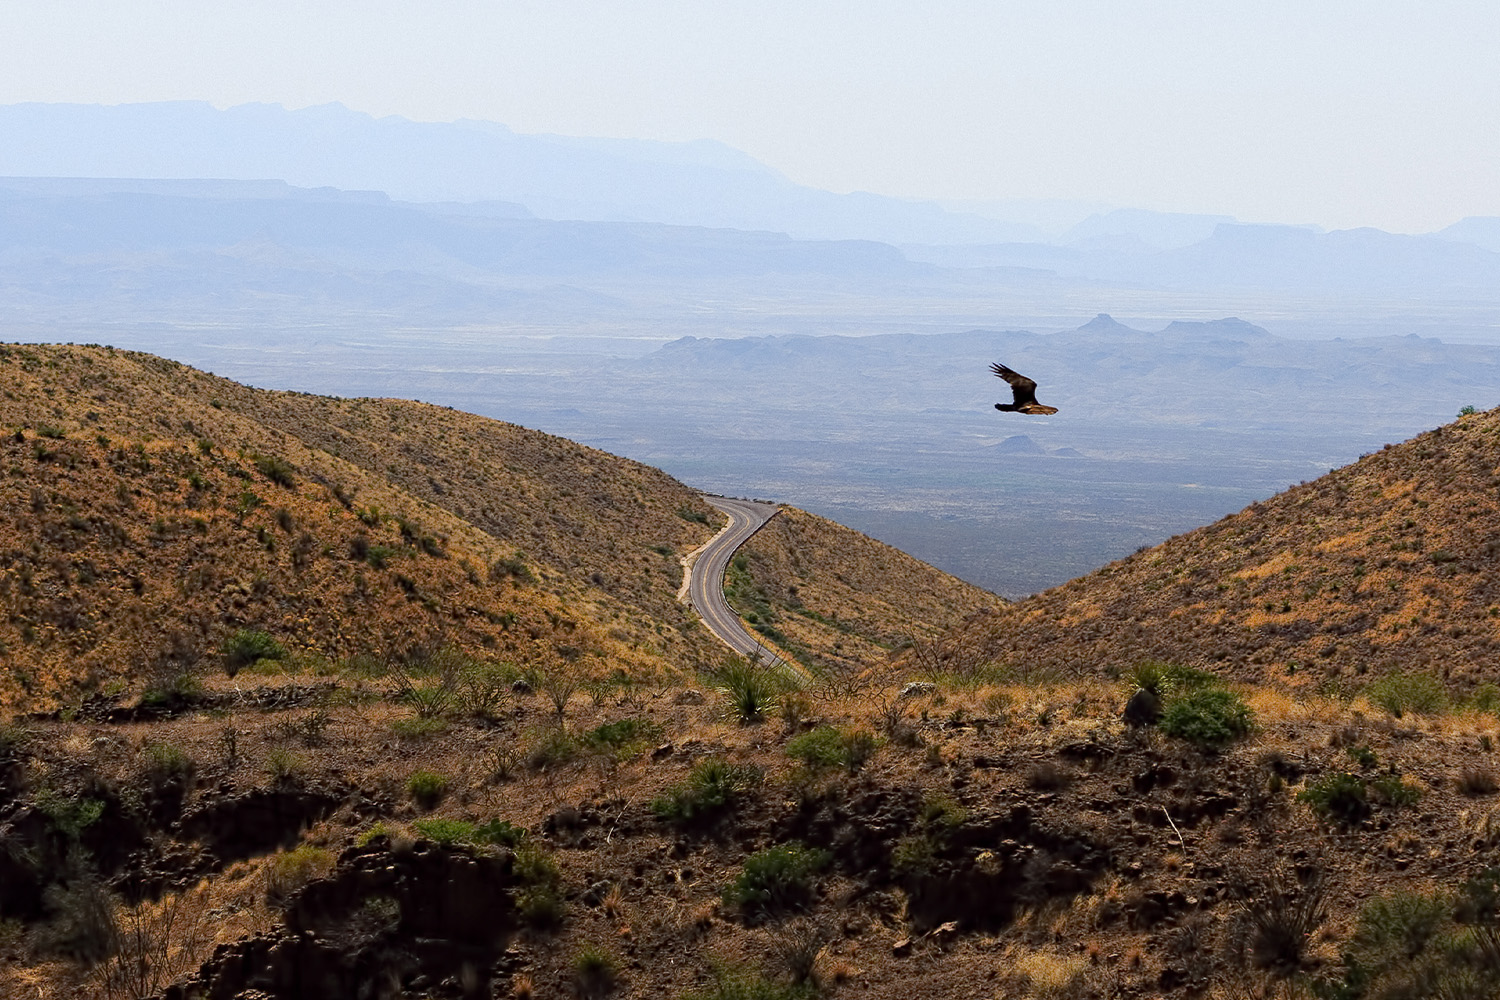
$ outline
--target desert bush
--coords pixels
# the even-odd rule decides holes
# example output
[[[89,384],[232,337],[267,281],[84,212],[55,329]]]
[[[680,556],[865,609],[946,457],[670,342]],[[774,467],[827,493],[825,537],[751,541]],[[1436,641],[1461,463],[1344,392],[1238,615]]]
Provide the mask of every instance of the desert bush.
[[[332,870],[335,858],[329,850],[309,844],[303,844],[291,850],[279,852],[271,857],[267,863],[266,876],[266,896],[269,904],[278,907],[283,905],[299,890],[314,879],[322,877]]]
[[[256,469],[265,477],[278,485],[289,488],[295,484],[295,467],[285,460],[275,456],[254,456],[253,461]]]
[[[830,939],[830,932],[812,919],[800,918],[789,922],[771,936],[771,958],[775,966],[785,973],[794,985],[817,987],[816,965],[818,956]]]
[[[1252,713],[1241,697],[1230,689],[1209,685],[1188,689],[1182,694],[1168,696],[1158,726],[1162,732],[1207,747],[1219,747],[1250,732],[1253,724]]]
[[[1246,941],[1250,961],[1255,967],[1268,970],[1280,979],[1288,977],[1302,970],[1308,945],[1326,915],[1325,897],[1322,880],[1317,878],[1302,888],[1271,881],[1240,905],[1249,932]]]
[[[80,850],[69,850],[61,878],[46,888],[43,899],[48,916],[47,923],[36,933],[36,943],[42,952],[63,955],[89,966],[104,962],[119,950],[119,929],[115,916],[115,901],[101,880],[89,865]]]
[[[44,786],[35,793],[33,805],[48,818],[54,828],[70,842],[75,842],[81,837],[82,831],[98,821],[104,810],[104,802],[98,799],[77,794],[64,794]]]
[[[498,559],[493,562],[489,570],[489,580],[494,583],[500,583],[507,579],[513,579],[520,583],[534,583],[535,577],[527,562],[523,553],[518,552],[511,557]]]
[[[183,749],[174,744],[165,742],[150,742],[143,748],[144,764],[144,773],[148,782],[158,787],[176,780],[187,782],[196,773],[197,763]]]
[[[596,946],[587,945],[576,954],[571,962],[574,985],[579,994],[584,997],[601,997],[613,991],[619,983],[621,968],[620,959],[612,953]]]
[[[1365,781],[1359,776],[1345,772],[1335,772],[1308,784],[1297,796],[1298,801],[1307,803],[1314,813],[1326,821],[1336,821],[1347,825],[1359,822],[1369,815],[1371,810]]]
[[[458,707],[466,715],[482,719],[493,718],[520,673],[512,663],[492,662],[475,662],[462,672],[457,695]]]
[[[569,762],[577,757],[581,747],[578,738],[561,726],[552,726],[535,735],[526,752],[525,759],[527,766],[537,770]]]
[[[723,892],[725,903],[738,906],[749,915],[762,915],[798,907],[810,901],[817,874],[829,863],[830,855],[825,851],[792,844],[767,848],[747,858],[740,873]]]
[[[365,847],[375,840],[382,837],[390,838],[396,835],[396,829],[383,821],[377,821],[356,838],[355,845],[361,848]]]
[[[307,765],[304,757],[285,748],[277,747],[268,752],[263,768],[275,784],[287,784],[298,780],[305,770]]]
[[[711,984],[686,995],[688,1000],[810,1000],[817,996],[817,990],[810,982],[801,984],[780,982],[752,969],[721,964],[713,967]]]
[[[31,738],[31,732],[19,722],[11,721],[0,722],[0,761],[14,760],[21,758],[25,754]]]
[[[446,777],[430,770],[420,769],[410,775],[405,785],[407,794],[419,807],[429,810],[436,807],[447,793],[449,783]]]
[[[1449,703],[1447,693],[1440,681],[1426,674],[1414,673],[1397,673],[1381,677],[1366,688],[1364,694],[1368,700],[1398,718],[1409,712],[1420,714],[1435,714],[1445,710]]]
[[[214,944],[216,924],[209,914],[207,883],[155,900],[145,900],[124,908],[116,919],[115,948],[112,955],[95,969],[94,977],[104,997],[134,1000],[157,995],[172,983],[187,976],[198,967]]]
[[[418,740],[430,738],[445,732],[451,727],[445,719],[418,715],[411,717],[392,720],[389,725],[391,732],[401,739]]]
[[[493,819],[475,827],[474,842],[516,848],[520,847],[527,839],[526,830],[505,820]]]
[[[662,735],[662,726],[649,720],[634,718],[628,718],[601,725],[583,734],[578,740],[582,745],[591,749],[607,753],[621,760],[640,754]]]
[[[1500,915],[1500,868],[1491,867],[1470,878],[1461,889],[1454,910],[1455,920],[1465,924],[1493,924]]]
[[[757,665],[740,658],[735,658],[710,674],[710,679],[717,690],[727,698],[731,716],[743,723],[758,722],[770,712],[783,694],[797,686],[797,681],[785,668]]]
[[[226,671],[231,677],[241,669],[251,666],[262,660],[280,661],[286,658],[286,648],[267,632],[255,629],[239,629],[226,638],[220,648]]]
[[[686,823],[705,819],[727,809],[737,797],[760,783],[762,776],[760,769],[750,765],[734,765],[720,758],[706,758],[694,764],[685,783],[674,786],[652,802],[651,806],[656,815],[666,820]]]
[[[566,912],[566,903],[561,892],[561,871],[554,858],[539,846],[523,842],[514,852],[513,870],[520,885],[511,892],[518,913],[527,925],[538,928],[552,927],[560,923]]]
[[[1397,807],[1414,805],[1420,800],[1422,792],[1420,788],[1408,782],[1399,775],[1388,773],[1372,777],[1368,780],[1369,788],[1379,803]]]
[[[1215,674],[1199,669],[1161,661],[1144,661],[1131,668],[1126,675],[1127,684],[1134,689],[1146,690],[1159,696],[1166,696],[1218,685],[1223,682]]]
[[[443,846],[475,842],[476,824],[458,819],[435,817],[415,821],[412,825],[421,834],[428,839]]]
[[[874,752],[877,746],[876,737],[867,730],[855,728],[841,730],[830,726],[821,726],[788,741],[784,752],[812,768],[829,767],[843,767],[853,771],[859,770]]]
[[[201,680],[189,671],[177,671],[154,677],[148,682],[140,697],[140,704],[145,707],[154,708],[170,708],[195,704],[203,697],[203,688]]]

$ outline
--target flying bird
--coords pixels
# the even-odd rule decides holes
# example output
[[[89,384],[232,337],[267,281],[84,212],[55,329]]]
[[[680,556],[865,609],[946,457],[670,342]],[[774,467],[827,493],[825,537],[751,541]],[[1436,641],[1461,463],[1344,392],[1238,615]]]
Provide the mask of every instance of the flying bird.
[[[1001,364],[995,363],[990,366],[993,374],[1005,380],[1012,388],[1013,402],[1009,404],[995,403],[996,409],[1007,412],[1017,412],[1033,415],[1046,415],[1058,412],[1057,408],[1039,403],[1035,396],[1036,382]]]

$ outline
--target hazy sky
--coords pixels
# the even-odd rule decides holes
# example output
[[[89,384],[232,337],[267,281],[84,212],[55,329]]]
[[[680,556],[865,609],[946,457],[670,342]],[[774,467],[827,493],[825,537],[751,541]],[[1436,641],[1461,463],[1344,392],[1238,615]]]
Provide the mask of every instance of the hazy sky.
[[[500,121],[519,131],[666,139],[715,138],[744,150],[802,183],[833,190],[950,199],[1079,198],[1147,208],[1228,213],[1244,219],[1427,231],[1469,215],[1500,215],[1500,4],[1490,0],[1244,0],[1065,0],[965,2],[630,0],[491,2],[445,0],[0,0],[0,101],[126,102],[192,98],[227,105],[262,100],[297,107],[336,101],[362,111],[433,121],[469,117]]]

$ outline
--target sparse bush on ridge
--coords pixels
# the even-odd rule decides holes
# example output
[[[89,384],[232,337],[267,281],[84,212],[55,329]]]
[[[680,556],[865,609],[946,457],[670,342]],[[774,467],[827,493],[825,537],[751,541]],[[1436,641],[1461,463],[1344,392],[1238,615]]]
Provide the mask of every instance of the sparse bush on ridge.
[[[1384,676],[1371,683],[1365,690],[1365,697],[1397,718],[1409,712],[1417,714],[1434,714],[1442,712],[1448,707],[1449,699],[1446,691],[1440,681],[1429,675],[1421,673],[1397,673]]]
[[[1207,747],[1219,747],[1250,732],[1254,723],[1250,710],[1238,693],[1222,687],[1204,686],[1168,698],[1157,726],[1164,733]]]
[[[251,666],[262,660],[284,660],[287,655],[286,648],[265,630],[240,628],[225,639],[221,647],[226,672],[232,677],[241,669]]]
[[[729,807],[738,796],[759,784],[763,774],[758,768],[748,765],[734,765],[720,758],[706,758],[695,763],[686,782],[672,787],[663,795],[654,800],[651,805],[657,816],[670,821],[689,822],[710,817]]]
[[[743,723],[759,722],[773,709],[779,697],[798,686],[798,682],[784,668],[757,665],[736,657],[710,674],[713,685],[728,699],[731,716]]]
[[[295,485],[295,467],[285,460],[275,456],[253,456],[252,460],[257,470],[269,480],[283,487],[289,488]]]
[[[739,874],[724,891],[724,902],[741,907],[748,915],[763,915],[798,907],[810,901],[817,874],[827,865],[831,858],[827,851],[790,844],[774,846],[758,852],[746,859]]]
[[[787,755],[801,761],[809,767],[843,767],[853,771],[859,770],[874,752],[878,742],[873,734],[863,728],[852,728],[841,730],[831,726],[821,726],[788,741],[785,748]]]
[[[433,809],[442,799],[449,789],[449,781],[445,776],[426,769],[419,769],[410,775],[405,785],[407,793],[422,809]]]

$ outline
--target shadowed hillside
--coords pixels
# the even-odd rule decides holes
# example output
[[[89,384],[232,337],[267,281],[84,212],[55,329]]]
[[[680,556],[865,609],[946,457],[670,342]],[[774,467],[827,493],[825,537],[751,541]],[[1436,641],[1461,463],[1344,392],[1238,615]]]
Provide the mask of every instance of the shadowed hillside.
[[[946,655],[966,663],[1029,664],[1077,674],[1124,668],[1152,658],[1207,666],[1242,679],[1319,683],[1398,671],[1427,670],[1463,690],[1494,677],[1500,632],[1500,409],[1462,418],[1222,519],[990,615],[977,617],[947,641]]]

